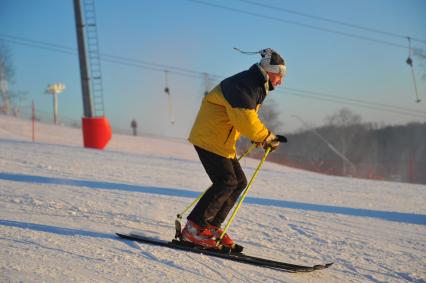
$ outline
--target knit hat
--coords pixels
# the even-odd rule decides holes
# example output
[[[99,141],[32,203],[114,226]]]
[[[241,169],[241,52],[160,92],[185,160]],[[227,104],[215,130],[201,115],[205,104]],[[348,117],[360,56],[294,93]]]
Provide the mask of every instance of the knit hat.
[[[280,56],[277,52],[270,48],[269,48],[259,51],[262,57],[259,63],[262,68],[266,71],[274,73],[280,74],[284,77],[287,73],[287,72],[284,59]]]

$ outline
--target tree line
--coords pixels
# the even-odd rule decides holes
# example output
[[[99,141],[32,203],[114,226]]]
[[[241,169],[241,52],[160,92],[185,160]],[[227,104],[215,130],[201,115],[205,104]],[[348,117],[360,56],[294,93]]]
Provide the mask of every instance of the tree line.
[[[385,126],[374,123],[363,123],[361,117],[348,109],[342,109],[336,113],[327,117],[325,125],[315,128],[304,128],[296,133],[287,135],[289,142],[279,147],[274,153],[269,156],[267,160],[290,166],[327,174],[335,175],[384,180],[426,184],[426,123],[410,123],[405,125],[391,126]],[[266,105],[264,111],[269,114],[261,114],[261,118],[268,125],[275,125],[276,132],[277,111],[270,105]],[[242,151],[248,147],[249,142],[241,142]],[[252,156],[259,157],[263,152],[255,151]],[[270,122],[271,116],[275,120]]]

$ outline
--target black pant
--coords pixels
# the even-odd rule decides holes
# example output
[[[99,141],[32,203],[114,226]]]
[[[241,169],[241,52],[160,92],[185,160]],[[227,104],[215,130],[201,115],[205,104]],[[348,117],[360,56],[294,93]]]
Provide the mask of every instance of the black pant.
[[[187,218],[203,227],[204,227],[208,224],[219,226],[223,223],[241,193],[247,185],[247,180],[238,160],[236,158],[232,159],[226,158],[195,146],[195,148],[202,163],[208,175],[213,183],[196,205]]]

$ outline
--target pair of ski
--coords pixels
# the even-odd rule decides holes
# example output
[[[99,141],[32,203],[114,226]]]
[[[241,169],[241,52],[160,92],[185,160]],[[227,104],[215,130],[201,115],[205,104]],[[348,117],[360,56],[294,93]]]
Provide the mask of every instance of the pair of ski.
[[[310,266],[299,265],[276,261],[258,257],[250,256],[243,253],[227,252],[223,252],[211,249],[206,249],[184,242],[177,240],[167,241],[145,237],[141,235],[131,234],[125,234],[117,233],[118,236],[125,239],[135,241],[142,243],[186,251],[230,260],[262,267],[265,267],[287,272],[309,272],[329,268],[333,263],[322,264]]]

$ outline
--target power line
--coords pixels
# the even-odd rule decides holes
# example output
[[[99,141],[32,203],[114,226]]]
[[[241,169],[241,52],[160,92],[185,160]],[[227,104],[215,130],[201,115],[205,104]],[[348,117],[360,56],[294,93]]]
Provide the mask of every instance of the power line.
[[[164,69],[173,70],[168,72],[178,75],[196,78],[204,78],[206,73],[169,65],[154,63],[132,58],[128,58],[109,54],[101,53],[102,61],[124,65],[145,68],[153,71],[164,72]],[[77,50],[68,46],[60,45],[47,42],[39,41],[0,33],[0,37],[4,40],[15,44],[47,50],[71,55],[77,55]],[[207,74],[212,78],[220,78],[223,77],[218,75],[212,74]]]
[[[322,21],[341,25],[357,29],[389,36],[391,36],[406,40],[408,35],[403,35],[399,34],[367,27],[336,20],[318,16],[308,14],[293,10],[270,5],[249,0],[236,0],[244,3],[270,9],[277,11],[280,11],[304,17]],[[415,38],[410,36],[413,41],[417,41],[419,42],[426,43],[426,40],[422,39]]]
[[[201,74],[205,77],[206,72],[201,72],[179,67],[166,65],[162,64],[154,63],[138,59],[130,58],[102,53],[101,55],[106,58],[110,58],[115,59],[121,61],[126,61],[130,62],[134,64],[135,62],[142,65],[149,65],[164,68],[160,71],[164,71],[165,67],[167,69],[172,69],[183,72],[182,74],[184,73],[193,74],[198,78]],[[222,78],[222,76],[212,74],[208,74],[210,78],[211,77]]]
[[[331,102],[342,105],[347,105],[364,108],[373,110],[377,110],[385,112],[393,113],[412,117],[422,118],[426,118],[426,114],[416,113],[404,110],[395,110],[384,108],[379,106],[364,104],[357,103],[349,101],[345,101],[344,99],[335,99],[306,94],[302,92],[303,93],[297,92],[289,92],[285,91],[287,92],[281,92],[283,93],[299,97],[303,97],[317,100]]]
[[[20,40],[10,39],[6,38],[2,38],[2,40],[7,41],[11,43],[25,46],[38,48],[47,50],[57,52],[63,53],[71,55],[76,55],[76,50],[74,49],[70,51],[71,50],[66,50],[59,48],[54,47],[54,45],[48,46],[39,46],[32,43],[31,42],[31,41],[26,42],[26,41],[21,42]],[[0,33],[0,38],[3,37]]]
[[[333,95],[321,92],[312,91],[296,89],[297,88],[286,88],[283,90],[287,90],[299,93],[316,96],[323,97],[331,99],[344,100],[349,102],[352,103],[364,104],[364,105],[380,107],[389,109],[390,110],[405,111],[408,113],[415,113],[426,116],[426,112],[408,108],[386,104],[374,102],[359,99],[347,98],[343,98],[336,95]]]
[[[141,63],[135,62],[123,62],[122,60],[116,59],[111,59],[101,56],[101,60],[105,62],[107,62],[121,65],[135,67],[158,72],[164,72],[165,68],[155,67],[151,66],[147,66]],[[194,78],[202,78],[201,73],[197,75],[198,74],[190,74],[182,72],[176,71],[168,71],[171,73],[182,76]]]
[[[244,14],[274,21],[296,25],[311,29],[345,36],[359,39],[373,42],[395,47],[406,49],[408,48],[407,46],[390,42],[369,37],[350,33],[340,31],[326,28],[324,28],[299,22],[290,20],[287,20],[280,18],[253,12],[243,10],[217,4],[209,3],[199,0],[185,0],[192,2],[208,6],[222,9],[242,14]]]
[[[321,92],[316,92],[294,88],[286,88],[283,90],[278,90],[278,92],[283,92],[290,95],[325,101],[333,102],[339,104],[349,105],[388,112],[417,117],[426,118],[426,112],[419,111],[414,109],[406,108],[384,104],[356,99],[345,98]],[[173,69],[176,71],[168,71],[171,73],[182,76],[200,79],[205,79],[206,73],[178,67],[160,64],[129,58],[113,55],[103,54],[101,56],[101,60],[107,62],[127,66],[136,67],[158,72],[164,72],[165,69]],[[0,38],[7,41],[24,46],[37,48],[55,52],[64,53],[70,55],[77,55],[76,49],[66,46],[28,39],[2,34],[0,34]],[[219,79],[224,79],[224,76],[218,75],[210,75]],[[14,38],[16,39],[4,39],[5,37]]]

